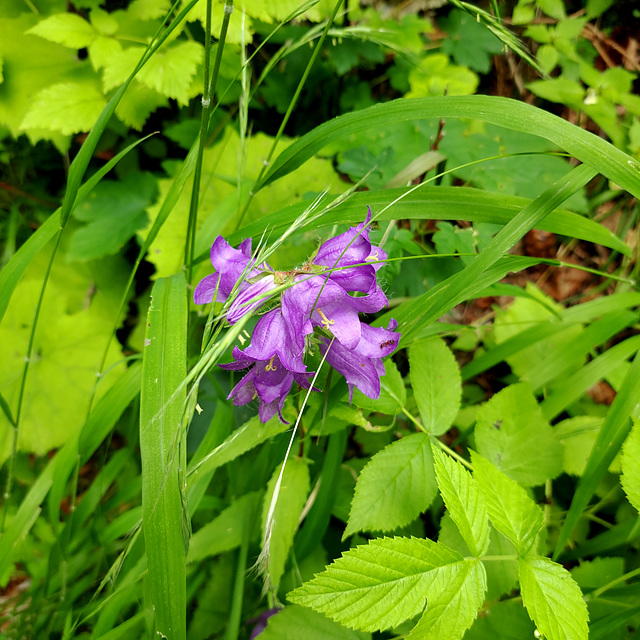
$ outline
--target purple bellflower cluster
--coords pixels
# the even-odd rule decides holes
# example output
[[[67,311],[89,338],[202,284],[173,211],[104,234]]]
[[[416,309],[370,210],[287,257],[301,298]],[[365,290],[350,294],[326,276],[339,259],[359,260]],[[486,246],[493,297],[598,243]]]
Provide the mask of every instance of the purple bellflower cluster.
[[[386,328],[375,328],[361,322],[359,314],[379,311],[389,303],[377,280],[377,273],[387,256],[383,250],[371,244],[367,233],[372,216],[370,210],[365,221],[321,245],[313,256],[299,269],[287,272],[275,271],[266,263],[257,265],[251,255],[251,239],[244,240],[235,250],[219,235],[211,249],[211,261],[217,272],[204,278],[195,289],[194,300],[197,305],[212,302],[217,291],[217,300],[224,303],[235,290],[235,297],[225,313],[230,325],[269,302],[273,303],[283,284],[289,285],[280,296],[280,304],[266,312],[257,323],[249,346],[243,350],[233,347],[234,363],[219,365],[226,370],[250,369],[229,394],[236,405],[244,405],[258,397],[260,421],[266,422],[277,413],[283,422],[282,408],[294,381],[308,390],[313,373],[306,370],[304,359],[314,340],[330,365],[345,377],[351,402],[354,387],[372,399],[380,396],[380,377],[386,373],[382,359],[396,350],[400,337],[395,319]]]

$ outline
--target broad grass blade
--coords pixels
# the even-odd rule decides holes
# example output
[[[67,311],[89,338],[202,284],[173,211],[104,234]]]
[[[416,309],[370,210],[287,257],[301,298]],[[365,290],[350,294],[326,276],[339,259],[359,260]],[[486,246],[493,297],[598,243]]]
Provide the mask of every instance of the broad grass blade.
[[[185,431],[181,423],[186,396],[182,382],[186,376],[187,340],[187,295],[184,274],[180,273],[170,278],[157,280],[152,291],[152,300],[148,315],[142,378],[140,430],[140,442],[142,470],[143,527],[153,608],[155,612],[157,632],[160,636],[178,640],[186,639],[186,555],[183,528],[183,506],[181,486],[185,469],[182,458],[186,455]]]
[[[640,163],[601,138],[549,113],[525,103],[501,97],[474,95],[399,99],[342,115],[319,126],[293,143],[277,157],[263,177],[254,187],[255,192],[275,180],[293,171],[331,142],[352,134],[372,129],[379,129],[391,122],[409,121],[431,118],[461,118],[478,119],[512,130],[540,136],[554,143],[634,195],[640,198]]]

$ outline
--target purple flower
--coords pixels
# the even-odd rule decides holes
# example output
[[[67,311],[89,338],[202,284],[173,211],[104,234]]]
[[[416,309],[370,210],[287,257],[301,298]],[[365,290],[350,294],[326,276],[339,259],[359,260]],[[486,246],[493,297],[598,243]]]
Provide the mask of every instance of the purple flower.
[[[353,388],[357,387],[364,395],[374,399],[379,397],[381,388],[380,377],[386,372],[381,359],[396,350],[401,335],[395,331],[398,322],[392,319],[387,328],[376,328],[363,324],[361,330],[362,337],[356,348],[349,350],[337,341],[330,342],[326,337],[322,339],[320,349],[329,364],[346,378],[349,390],[349,400],[352,401]]]
[[[255,625],[250,636],[250,640],[254,640],[266,629],[269,618],[277,613],[281,610],[277,608],[273,608],[264,611],[258,616],[247,621],[248,624],[253,624]]]
[[[260,269],[254,267],[255,260],[251,259],[251,238],[244,240],[237,250],[231,247],[222,236],[218,236],[212,246],[210,254],[212,264],[216,269],[216,273],[206,276],[196,287],[194,293],[194,304],[205,304],[213,301],[217,287],[218,293],[218,301],[225,302],[244,273],[244,280],[239,287],[239,294],[232,304],[227,314],[228,321],[233,324],[243,316],[255,310],[267,301],[267,296],[255,298],[276,287],[273,275],[265,275],[265,270],[271,270],[267,264],[263,264]]]
[[[364,222],[336,237],[330,239],[320,246],[313,260],[313,264],[334,269],[329,276],[331,280],[343,287],[347,291],[370,292],[376,285],[376,272],[382,265],[382,261],[386,260],[387,256],[385,252],[378,247],[371,245],[368,235],[371,218],[371,212],[368,208],[368,213]],[[376,264],[362,264],[370,261],[376,261]]]
[[[282,409],[294,382],[309,390],[311,373],[306,370],[303,358],[312,344],[318,345],[328,363],[345,376],[351,402],[354,386],[371,398],[378,398],[381,390],[380,377],[386,372],[381,359],[396,350],[400,337],[395,319],[391,321],[387,329],[371,327],[361,322],[358,314],[377,312],[389,303],[377,280],[377,272],[387,255],[370,242],[368,227],[372,217],[370,209],[365,221],[342,234],[323,243],[306,265],[292,271],[275,272],[265,263],[257,266],[251,256],[251,240],[247,239],[235,250],[220,235],[211,248],[211,262],[217,271],[197,284],[193,300],[198,304],[211,303],[217,291],[219,301],[226,302],[234,291],[225,316],[231,325],[273,297],[273,290],[285,283],[291,284],[282,294],[279,306],[266,313],[257,323],[249,346],[244,350],[233,347],[234,361],[221,367],[228,370],[248,370],[228,396],[237,405],[244,405],[257,398],[260,421],[266,422],[277,414],[283,422]]]
[[[257,397],[259,401],[259,417],[262,422],[266,422],[278,413],[281,420],[286,422],[281,414],[285,400],[292,387],[294,380],[304,388],[310,388],[308,378],[311,374],[307,372],[301,356],[295,356],[292,352],[281,310],[277,308],[267,313],[255,327],[250,346],[243,351],[236,347],[232,351],[235,362],[219,366],[228,370],[238,370],[251,367],[249,371],[232,390],[228,397],[233,399],[235,405],[247,404]]]

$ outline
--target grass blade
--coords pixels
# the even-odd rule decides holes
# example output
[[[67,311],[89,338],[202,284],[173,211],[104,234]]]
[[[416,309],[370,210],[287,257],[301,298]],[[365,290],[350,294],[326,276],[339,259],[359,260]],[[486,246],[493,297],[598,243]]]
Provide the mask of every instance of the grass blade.
[[[630,417],[636,407],[640,393],[640,350],[636,355],[613,402],[610,407],[586,465],[586,469],[579,481],[569,509],[559,535],[554,552],[554,559],[558,557],[568,540],[571,533],[609,466],[619,450],[628,434],[630,427]]]
[[[640,198],[640,164],[635,160],[603,139],[536,107],[510,99],[490,96],[474,95],[400,99],[343,115],[333,119],[316,128],[285,149],[274,161],[269,169],[253,188],[255,192],[275,180],[293,171],[332,141],[352,134],[372,129],[378,129],[391,122],[409,121],[430,118],[462,118],[479,119],[512,130],[540,136],[552,142],[586,164],[595,168],[605,176],[635,196]]]
[[[434,321],[447,311],[463,300],[468,298],[489,271],[527,231],[534,227],[573,193],[592,179],[596,172],[585,165],[580,165],[533,201],[508,223],[479,255],[461,271],[444,281],[440,287],[433,289],[393,310],[392,316],[397,320],[402,334],[401,344],[406,345],[411,341],[422,327]],[[389,320],[390,312],[374,323],[379,326]]]
[[[174,393],[186,376],[187,322],[186,281],[181,272],[169,279],[159,279],[154,285],[147,323],[142,379],[140,428],[140,441],[142,472],[143,527],[153,607],[155,612],[157,632],[160,636],[178,640],[186,638],[186,556],[183,532],[183,505],[180,484],[184,466],[180,460],[186,451],[185,432],[181,424],[186,392]]]
[[[437,187],[424,184],[418,190],[414,187],[352,193],[346,200],[317,218],[313,217],[305,225],[305,231],[335,224],[356,224],[361,222],[368,205],[372,208],[378,222],[401,219],[444,220],[464,220],[505,224],[532,202],[528,199],[500,193],[494,193],[466,187]],[[608,229],[590,219],[566,210],[556,209],[537,224],[536,228],[567,236],[600,244],[630,256],[630,248]],[[280,234],[306,209],[307,203],[299,203],[260,219],[229,235],[228,240],[234,246],[247,237],[260,238],[267,227],[275,237]],[[198,258],[198,262],[209,257],[209,249]],[[216,237],[210,237],[204,246],[210,246]]]

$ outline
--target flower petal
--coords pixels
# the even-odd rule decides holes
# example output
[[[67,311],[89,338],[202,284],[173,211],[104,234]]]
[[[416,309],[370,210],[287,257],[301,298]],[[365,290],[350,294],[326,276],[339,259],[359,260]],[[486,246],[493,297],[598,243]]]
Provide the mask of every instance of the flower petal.
[[[256,282],[242,289],[229,308],[226,316],[229,323],[233,324],[245,315],[252,312],[264,304],[269,298],[268,296],[262,297],[276,286],[273,276],[269,275],[261,278]]]
[[[374,290],[366,296],[349,296],[348,299],[350,306],[360,312],[365,313],[370,313],[378,311],[388,305],[388,300],[381,287],[376,284]]]
[[[351,291],[368,292],[375,286],[376,280],[376,276],[374,266],[370,265],[359,265],[331,272],[330,277],[331,281],[339,285],[346,291]]]
[[[364,222],[355,227],[351,227],[347,232],[328,240],[320,246],[314,259],[314,264],[331,267],[344,266],[356,264],[363,262],[371,252],[371,244],[368,238],[368,225],[371,219],[371,213],[369,208],[367,216]]]
[[[335,341],[328,347],[329,341],[325,339],[320,346],[321,353],[326,353],[326,360],[331,366],[344,376],[348,384],[356,386],[362,393],[373,399],[378,399],[381,389],[379,372],[374,360],[358,353],[357,349],[351,351],[344,348],[339,342]],[[352,390],[350,386],[350,403],[352,398]]]
[[[253,332],[250,345],[244,351],[244,356],[257,361],[267,361],[277,355],[280,361],[288,371],[305,373],[306,369],[301,356],[297,357],[293,356],[293,342],[287,330],[281,308],[276,308],[263,316],[257,324]]]
[[[379,358],[384,357],[392,353],[397,347],[401,336],[400,332],[390,331],[381,327],[372,327],[363,323],[361,330],[361,339],[357,346],[357,351],[364,356],[371,358]]]
[[[214,273],[204,278],[199,282],[194,291],[194,304],[205,304],[213,301],[215,294],[219,277],[219,273]],[[227,296],[221,295],[222,302]]]
[[[253,382],[254,376],[254,370],[252,369],[242,378],[229,394],[228,399],[233,398],[234,405],[238,406],[247,404],[255,398],[257,392]]]

